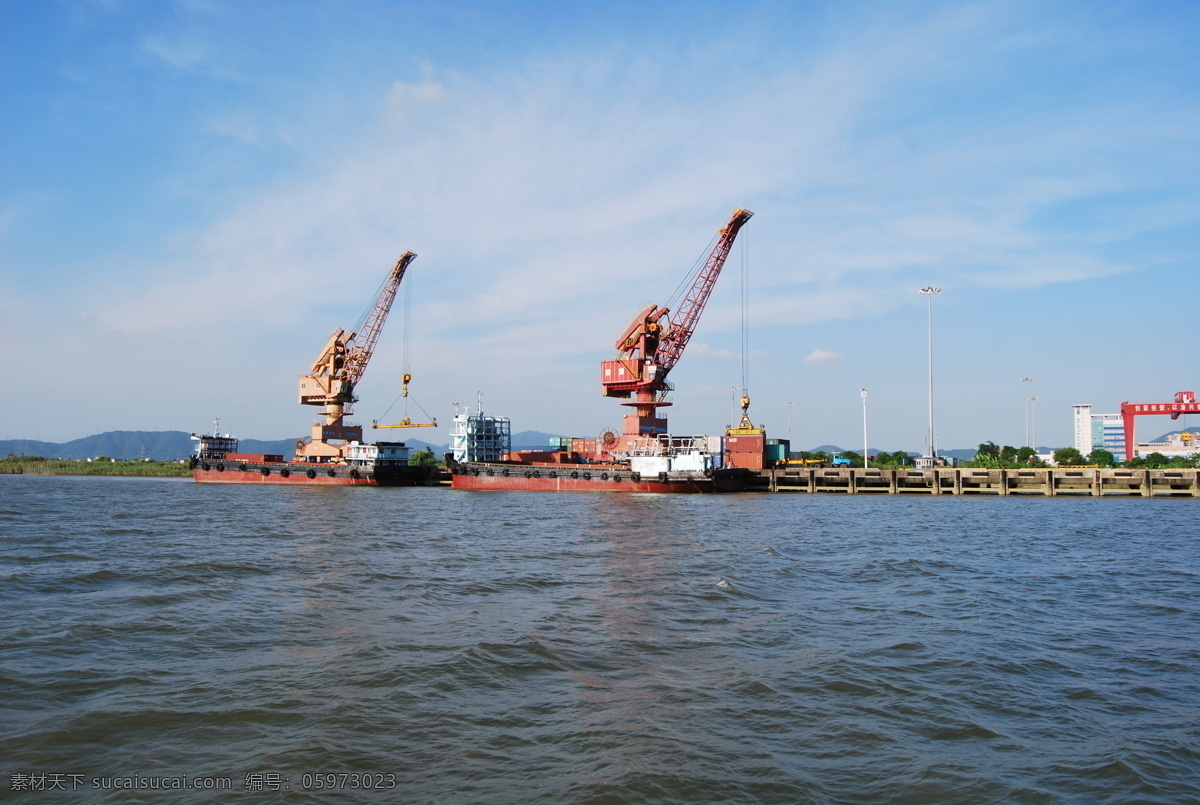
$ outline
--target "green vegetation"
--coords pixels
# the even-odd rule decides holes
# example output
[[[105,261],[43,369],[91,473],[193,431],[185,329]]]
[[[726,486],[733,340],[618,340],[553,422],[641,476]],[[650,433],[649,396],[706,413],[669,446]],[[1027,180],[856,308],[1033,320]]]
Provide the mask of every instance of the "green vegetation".
[[[1160,453],[1153,453],[1146,457],[1121,463],[1109,450],[1097,449],[1085,456],[1073,446],[1054,450],[1053,457],[1055,464],[1060,467],[1081,466],[1092,466],[1102,468],[1122,467],[1132,469],[1180,469],[1200,467],[1200,455],[1189,458],[1177,457],[1168,458]],[[1009,446],[999,447],[993,442],[981,443],[974,458],[961,466],[994,469],[1043,468],[1049,465],[1038,459],[1033,449],[1028,447],[1016,448]]]
[[[0,460],[0,474],[59,475],[93,475],[159,477],[190,477],[191,471],[187,463],[133,460],[129,461],[112,460],[106,457],[98,457],[90,461],[80,460],[50,459],[38,456],[9,456]]]
[[[1079,450],[1073,447],[1059,448],[1053,452],[1054,463],[1058,466],[1081,466],[1087,464],[1088,462]]]
[[[1180,469],[1200,467],[1200,454],[1189,458],[1178,456],[1169,458],[1158,452],[1154,452],[1143,458],[1138,458],[1125,462],[1122,466],[1132,469]]]
[[[897,469],[912,465],[912,460],[906,451],[896,451],[891,453],[881,452],[872,457],[869,466],[880,469]]]
[[[417,451],[410,454],[409,464],[413,466],[437,466],[441,464],[434,455],[431,449],[427,449],[422,451]]]
[[[1035,449],[1028,447],[1017,448],[1010,446],[999,447],[994,442],[987,442],[979,445],[977,452],[973,459],[962,463],[962,466],[988,469],[1043,468],[1049,466],[1044,462],[1038,459]]]

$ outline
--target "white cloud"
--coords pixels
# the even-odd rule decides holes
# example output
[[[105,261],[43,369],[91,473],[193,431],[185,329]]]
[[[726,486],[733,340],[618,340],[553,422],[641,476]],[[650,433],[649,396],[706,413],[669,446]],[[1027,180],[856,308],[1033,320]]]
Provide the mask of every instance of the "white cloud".
[[[803,359],[804,364],[815,365],[841,361],[844,355],[834,352],[820,349],[816,349]]]
[[[65,360],[74,340],[98,329],[136,341],[140,364],[166,363],[164,345],[188,369],[225,354],[223,383],[263,397],[292,378],[330,329],[352,323],[400,251],[418,252],[410,274],[425,365],[439,367],[445,386],[487,381],[519,387],[530,374],[549,375],[564,407],[595,404],[594,367],[630,314],[646,301],[665,301],[735,205],[757,210],[738,240],[749,248],[752,331],[764,324],[797,332],[831,321],[858,319],[874,326],[913,303],[915,289],[925,284],[1012,290],[1116,276],[1137,262],[1105,251],[1164,225],[1194,225],[1198,209],[1187,186],[1147,204],[1123,202],[1124,195],[1192,174],[1168,160],[1194,166],[1194,151],[1182,147],[1197,121],[1188,104],[1058,93],[1050,106],[1007,72],[1061,42],[1039,25],[1039,38],[1021,36],[1029,10],[989,4],[946,7],[916,18],[879,10],[800,56],[762,56],[731,72],[727,63],[648,47],[632,57],[597,42],[576,52],[535,50],[525,63],[436,48],[441,64],[426,54],[363,66],[363,81],[295,84],[278,75],[262,76],[266,104],[239,98],[213,109],[197,128],[200,154],[240,147],[248,163],[285,153],[285,169],[219,190],[229,203],[216,220],[185,219],[148,254],[133,247],[88,257],[88,272],[54,295],[54,305],[89,314],[90,329],[44,336]],[[183,27],[145,36],[140,43],[157,60],[194,75],[223,78],[230,41]],[[721,341],[740,327],[736,248],[686,359],[730,363],[738,355]],[[188,152],[168,179],[181,187],[212,167]],[[1102,211],[1068,227],[1054,225],[1062,210],[1106,199]],[[400,338],[393,319],[375,360],[391,372]],[[29,212],[5,203],[0,232],[11,238]],[[808,365],[842,361],[840,353],[816,348],[802,360]],[[97,397],[117,395],[120,377],[96,377]],[[359,103],[364,85],[376,93],[369,107]],[[659,31],[646,41],[671,43],[673,34]],[[443,386],[429,397],[463,395]]]
[[[412,84],[401,82],[395,82],[388,91],[386,98],[386,105],[398,111],[411,104],[432,102],[440,100],[444,94],[444,88],[442,84],[436,81],[426,81],[418,84]]]
[[[185,71],[195,71],[205,62],[208,56],[208,52],[205,46],[194,40],[189,40],[177,37],[170,37],[158,34],[144,36],[143,41],[143,47],[146,52],[174,68]]]

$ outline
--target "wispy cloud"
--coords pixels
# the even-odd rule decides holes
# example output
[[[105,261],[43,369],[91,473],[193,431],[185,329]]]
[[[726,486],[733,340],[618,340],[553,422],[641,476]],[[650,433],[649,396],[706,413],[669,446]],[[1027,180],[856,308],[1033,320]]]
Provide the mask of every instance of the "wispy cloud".
[[[161,35],[148,35],[143,40],[143,46],[148,53],[169,65],[178,69],[187,71],[194,70],[204,63],[208,55],[204,46],[194,40],[188,40],[176,37],[168,37]]]
[[[832,351],[817,349],[808,354],[803,360],[804,364],[816,365],[841,361],[843,359],[843,355]]]
[[[260,396],[292,376],[329,329],[354,319],[401,250],[413,249],[416,314],[429,365],[453,366],[458,377],[520,383],[515,372],[580,373],[561,383],[563,406],[594,404],[593,369],[581,363],[611,351],[611,339],[639,303],[665,300],[735,205],[755,208],[710,305],[688,359],[730,363],[737,353],[727,344],[742,324],[736,273],[744,259],[750,272],[753,326],[807,328],[858,317],[876,323],[913,304],[913,289],[931,281],[984,292],[1043,288],[1118,276],[1140,265],[1112,249],[1168,226],[1196,225],[1195,96],[1184,86],[1137,92],[1125,63],[1107,74],[1057,68],[1059,58],[1092,67],[1100,45],[1037,5],[959,4],[940,8],[839,10],[801,48],[774,48],[776,38],[803,28],[798,9],[759,7],[764,24],[712,36],[731,52],[758,54],[737,63],[687,47],[666,27],[550,48],[535,37],[504,59],[445,40],[420,52],[384,60],[371,50],[345,52],[354,81],[317,75],[304,82],[247,55],[251,40],[273,55],[278,44],[212,27],[238,18],[227,5],[203,3],[200,23],[157,19],[133,44],[165,73],[183,72],[224,102],[175,107],[190,135],[167,171],[154,177],[155,190],[217,186],[220,205],[207,198],[160,236],[88,255],[88,268],[53,290],[54,305],[88,315],[87,325],[136,342],[140,362],[163,364],[162,376],[181,386],[211,354],[246,355],[247,322],[253,322],[255,363],[230,360],[227,381]],[[96,339],[76,326],[46,335],[51,348],[80,362],[104,360]],[[840,352],[816,348],[802,360],[810,366],[843,361]],[[46,305],[30,290],[27,325],[34,328]],[[0,236],[12,241],[22,218],[0,215]],[[100,376],[98,394],[116,394],[123,380]],[[342,48],[343,40],[314,29],[305,34]],[[175,336],[203,321],[193,345]],[[429,396],[462,396],[443,386]],[[237,97],[218,89],[233,78]],[[248,168],[222,172],[225,159]],[[1104,87],[1133,88],[1108,97]]]

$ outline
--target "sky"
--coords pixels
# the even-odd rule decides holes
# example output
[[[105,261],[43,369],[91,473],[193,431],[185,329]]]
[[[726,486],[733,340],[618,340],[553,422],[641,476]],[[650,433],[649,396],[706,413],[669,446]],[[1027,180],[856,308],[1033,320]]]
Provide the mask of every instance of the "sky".
[[[940,450],[996,444],[1071,446],[1073,403],[1115,413],[1122,401],[1164,401],[1200,386],[1195,360],[1200,194],[1200,4],[1193,2],[737,2],[450,2],[263,0],[0,0],[0,384],[9,410],[0,437],[65,441],[109,430],[220,430],[256,440],[302,437],[319,409],[297,405],[296,384],[332,331],[358,322],[401,252],[417,253],[357,393],[356,422],[438,419],[440,428],[401,432],[430,443],[445,443],[455,404],[512,419],[512,430],[588,437],[620,424],[625,408],[600,395],[599,366],[630,317],[648,302],[667,303],[737,206],[752,209],[684,357],[672,372],[671,432],[714,435],[736,420],[743,385],[753,421],[802,450],[828,443],[854,449],[880,450],[924,451],[931,403]],[[1139,439],[1179,427],[1139,419]],[[413,375],[409,398],[397,400],[405,368]]]

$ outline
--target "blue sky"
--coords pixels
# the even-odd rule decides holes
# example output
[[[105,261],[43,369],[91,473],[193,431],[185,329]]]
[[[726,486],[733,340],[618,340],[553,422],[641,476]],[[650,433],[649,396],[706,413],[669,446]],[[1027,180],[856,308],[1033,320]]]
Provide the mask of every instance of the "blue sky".
[[[741,271],[747,272],[751,417],[798,446],[862,446],[861,387],[867,387],[871,448],[922,450],[928,414],[927,284],[943,288],[934,301],[934,419],[942,449],[1024,443],[1028,393],[1040,445],[1070,445],[1073,402],[1115,412],[1122,400],[1159,401],[1200,385],[1194,359],[1200,204],[1200,4],[1192,2],[677,2],[168,2],[0,0],[0,371],[10,410],[2,437],[64,441],[108,429],[205,430],[214,418],[244,439],[303,436],[316,410],[295,403],[295,383],[334,328],[354,325],[401,251],[417,252],[403,291],[411,295],[409,329],[398,302],[360,387],[356,420],[396,420],[406,350],[414,377],[408,414],[448,423],[454,401],[512,417],[513,428],[590,437],[619,423],[623,408],[599,395],[598,366],[629,317],[647,301],[666,302],[736,206],[754,209],[688,350],[674,372],[673,432],[718,433],[734,417],[731,387],[741,387]],[[446,441],[446,427],[409,433],[428,442]],[[1139,437],[1176,427],[1139,422]]]

